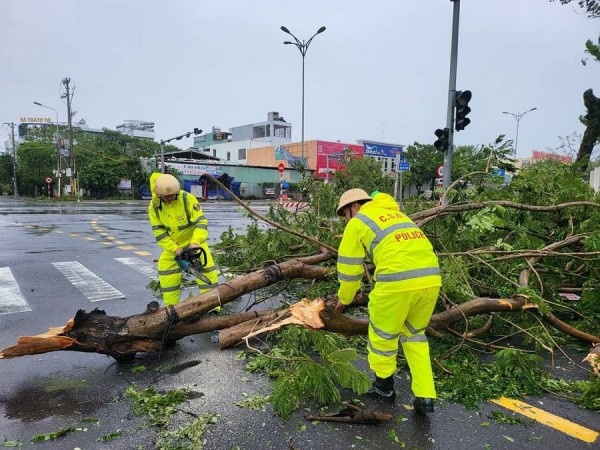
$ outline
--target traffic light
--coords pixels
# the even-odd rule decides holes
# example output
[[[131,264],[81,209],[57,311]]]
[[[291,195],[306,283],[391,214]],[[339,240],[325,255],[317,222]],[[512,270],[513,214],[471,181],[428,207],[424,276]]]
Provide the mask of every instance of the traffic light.
[[[471,111],[471,108],[467,105],[471,99],[472,95],[471,91],[467,90],[463,91],[457,91],[455,99],[456,117],[455,124],[455,130],[458,131],[464,130],[465,127],[471,123],[470,119],[466,117]]]
[[[447,128],[439,129],[435,130],[435,134],[438,138],[434,143],[434,147],[438,150],[442,152],[446,152],[449,147],[449,134],[450,130]]]
[[[194,128],[193,133],[195,134],[193,135],[198,135],[202,133],[202,130],[198,128]]]

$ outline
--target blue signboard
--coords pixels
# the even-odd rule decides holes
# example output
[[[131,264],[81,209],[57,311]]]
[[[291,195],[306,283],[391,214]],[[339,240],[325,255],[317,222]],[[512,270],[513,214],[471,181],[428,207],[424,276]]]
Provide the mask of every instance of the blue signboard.
[[[400,164],[398,166],[398,171],[402,172],[406,171],[410,171],[410,163],[406,162],[400,162]]]
[[[402,154],[403,150],[403,146],[399,145],[394,145],[386,144],[371,142],[363,142],[364,156],[371,156],[384,157],[395,158],[397,154]]]

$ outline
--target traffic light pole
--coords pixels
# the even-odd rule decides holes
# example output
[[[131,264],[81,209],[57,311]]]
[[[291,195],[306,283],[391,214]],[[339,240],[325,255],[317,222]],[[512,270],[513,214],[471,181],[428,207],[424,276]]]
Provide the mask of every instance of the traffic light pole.
[[[447,114],[447,121],[446,126],[449,130],[448,141],[448,149],[444,155],[443,187],[448,188],[451,183],[452,159],[453,149],[454,117],[456,90],[457,57],[458,53],[459,16],[460,8],[460,0],[450,0],[454,2],[453,9],[452,39],[451,46],[450,70],[449,81],[448,101]]]

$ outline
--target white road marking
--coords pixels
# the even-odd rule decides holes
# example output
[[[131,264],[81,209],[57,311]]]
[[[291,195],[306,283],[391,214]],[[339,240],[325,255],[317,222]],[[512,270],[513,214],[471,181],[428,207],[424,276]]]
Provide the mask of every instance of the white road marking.
[[[115,260],[136,271],[150,278],[157,278],[158,274],[157,270],[153,264],[147,262],[135,257],[122,257],[120,258],[114,258]]]
[[[17,282],[12,273],[9,267],[2,267],[0,270],[0,315],[20,312],[31,311],[31,310],[20,289]]]
[[[88,269],[80,263],[75,260],[70,262],[60,262],[52,263],[80,292],[92,302],[116,299],[124,299],[125,295],[113,287]]]

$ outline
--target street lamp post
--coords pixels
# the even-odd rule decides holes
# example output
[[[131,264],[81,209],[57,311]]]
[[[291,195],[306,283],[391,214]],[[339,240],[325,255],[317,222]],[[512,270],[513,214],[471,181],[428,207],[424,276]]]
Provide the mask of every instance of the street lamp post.
[[[301,53],[302,57],[302,121],[301,125],[302,139],[301,155],[304,159],[304,127],[305,105],[305,81],[305,56],[309,46],[313,38],[326,30],[325,26],[320,27],[317,31],[309,40],[305,42],[304,40],[301,41],[284,26],[280,26],[281,30],[294,38],[295,42],[287,41],[284,42],[285,45],[295,45]]]
[[[192,134],[197,135],[202,133],[202,129],[194,128],[193,132],[188,132],[182,135],[160,141],[160,147],[161,167],[161,171],[163,174],[166,173],[166,168],[164,160],[164,144],[170,142],[174,140],[180,140],[185,137],[189,138]]]
[[[57,182],[58,186],[57,191],[57,197],[60,201],[61,193],[61,179],[60,146],[59,141],[60,139],[59,130],[58,111],[51,107],[42,104],[38,102],[33,102],[35,105],[50,109],[54,111],[56,115],[56,133],[55,137],[57,150],[57,176],[58,180]]]
[[[504,112],[502,113],[505,114],[512,115],[516,120],[517,123],[516,128],[515,142],[514,151],[514,157],[516,161],[517,155],[517,147],[518,141],[519,127],[519,123],[523,116],[532,111],[537,110],[537,106],[522,113],[518,113]]]

